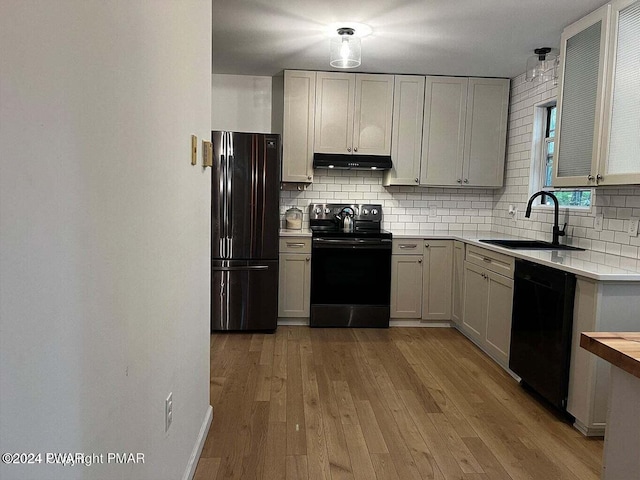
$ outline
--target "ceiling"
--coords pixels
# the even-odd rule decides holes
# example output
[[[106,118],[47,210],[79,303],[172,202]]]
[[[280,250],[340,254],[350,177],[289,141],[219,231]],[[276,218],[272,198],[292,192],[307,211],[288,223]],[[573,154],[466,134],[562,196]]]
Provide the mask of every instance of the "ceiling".
[[[524,72],[527,57],[538,47],[558,48],[562,29],[606,2],[602,0],[213,0],[213,73],[271,76],[285,69],[336,70],[329,66],[329,25],[344,21],[364,23],[372,28],[372,33],[362,39],[362,66],[348,71],[476,76],[514,77]]]

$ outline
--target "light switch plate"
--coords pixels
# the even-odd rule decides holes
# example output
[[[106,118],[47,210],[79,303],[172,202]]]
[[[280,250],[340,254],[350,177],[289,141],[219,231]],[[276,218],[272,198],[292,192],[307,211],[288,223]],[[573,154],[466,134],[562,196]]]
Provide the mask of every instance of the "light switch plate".
[[[203,167],[212,167],[213,163],[213,162],[212,155],[213,157],[212,148],[212,142],[206,141],[203,140]]]
[[[632,217],[629,221],[629,227],[628,232],[630,236],[635,237],[638,235],[639,218]]]
[[[599,215],[596,215],[594,223],[594,229],[599,232],[602,231],[603,227],[603,215],[601,214],[597,214]]]
[[[197,165],[197,136],[195,135],[191,135],[191,165]]]

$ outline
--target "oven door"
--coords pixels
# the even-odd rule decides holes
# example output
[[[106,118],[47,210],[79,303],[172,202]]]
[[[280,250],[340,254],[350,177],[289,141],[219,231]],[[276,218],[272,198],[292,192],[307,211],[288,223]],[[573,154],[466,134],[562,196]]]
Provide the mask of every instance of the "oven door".
[[[311,277],[311,326],[388,327],[390,311],[391,252],[391,239],[351,238],[326,238],[318,237],[313,239]]]

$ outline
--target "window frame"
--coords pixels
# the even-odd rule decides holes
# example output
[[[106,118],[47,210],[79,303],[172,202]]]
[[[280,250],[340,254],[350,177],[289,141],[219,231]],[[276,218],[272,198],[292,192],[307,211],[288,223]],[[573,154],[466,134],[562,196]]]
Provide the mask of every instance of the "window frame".
[[[548,136],[548,116],[550,107],[557,106],[557,100],[553,98],[538,103],[533,105],[533,124],[531,142],[531,156],[529,186],[529,198],[535,193],[541,190],[545,190],[553,193],[561,191],[590,190],[591,194],[590,207],[561,205],[559,207],[560,210],[570,210],[577,212],[592,213],[595,205],[595,189],[591,188],[561,188],[553,187],[545,188],[547,150]],[[552,211],[554,206],[541,203],[542,197],[538,197],[532,206],[532,210],[548,211]],[[554,144],[554,159],[557,152],[556,146]]]

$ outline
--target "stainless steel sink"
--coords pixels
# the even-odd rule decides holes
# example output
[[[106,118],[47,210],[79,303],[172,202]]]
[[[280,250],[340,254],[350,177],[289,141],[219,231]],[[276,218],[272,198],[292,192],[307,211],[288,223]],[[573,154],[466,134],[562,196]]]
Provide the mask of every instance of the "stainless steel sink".
[[[538,240],[524,240],[502,239],[481,239],[480,242],[496,245],[511,249],[545,250],[565,250],[584,251],[585,249],[577,247],[565,245],[553,245],[552,243]]]

